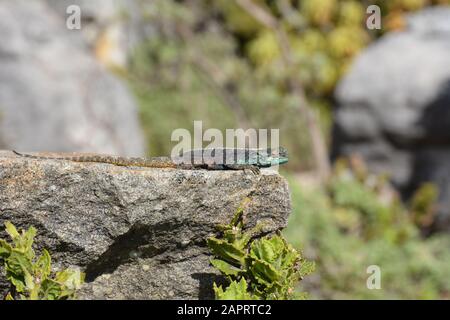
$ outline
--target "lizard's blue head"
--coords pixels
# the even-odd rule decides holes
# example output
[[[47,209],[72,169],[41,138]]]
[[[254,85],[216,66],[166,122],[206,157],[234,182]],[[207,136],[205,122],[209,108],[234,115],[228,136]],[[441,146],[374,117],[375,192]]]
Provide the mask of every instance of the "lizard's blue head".
[[[278,147],[280,148],[270,148],[259,151],[258,158],[258,162],[263,166],[274,166],[283,164],[288,162],[288,154],[286,149],[282,147]]]

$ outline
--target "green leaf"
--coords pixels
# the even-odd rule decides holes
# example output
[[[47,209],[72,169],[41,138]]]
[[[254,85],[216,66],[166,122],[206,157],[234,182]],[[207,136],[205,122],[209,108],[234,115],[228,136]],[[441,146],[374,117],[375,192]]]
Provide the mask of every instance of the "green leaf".
[[[210,248],[214,255],[232,264],[236,264],[243,265],[245,264],[245,257],[246,253],[242,249],[238,248],[232,244],[219,239],[214,238],[210,238],[206,240],[209,248]]]
[[[36,287],[33,276],[26,270],[24,270],[24,280],[26,288],[29,291],[33,291],[35,288]]]
[[[0,240],[0,258],[2,259],[6,259],[11,254],[12,248],[5,240],[1,239]]]
[[[45,249],[43,249],[42,254],[39,258],[36,264],[36,267],[39,271],[40,276],[42,281],[43,280],[45,279],[50,275],[51,271],[51,258],[49,252]]]
[[[5,298],[5,300],[14,300],[14,299],[10,293],[8,293]]]
[[[14,239],[19,237],[20,235],[16,228],[15,227],[10,221],[6,221],[5,224],[5,229],[9,236],[14,240]]]
[[[261,260],[256,260],[251,263],[250,269],[252,273],[255,278],[259,283],[264,285],[269,286],[273,283],[278,281],[281,277],[281,273],[274,268],[271,264],[265,261]]]
[[[11,253],[8,259],[7,260],[7,264],[9,269],[16,273],[18,273],[24,270],[26,270],[31,273],[32,269],[32,265],[31,261],[29,261],[24,253],[14,248]]]
[[[242,271],[241,269],[234,266],[230,264],[225,261],[218,259],[213,259],[212,261],[211,259],[211,264],[220,271],[224,274],[230,276],[228,275],[238,276]]]
[[[27,300],[47,299],[50,300],[72,298],[78,288],[79,289],[84,281],[84,274],[77,270],[67,269],[56,273],[55,278],[51,278],[52,274],[51,267],[51,258],[49,252],[43,248],[42,254],[35,262],[35,254],[32,247],[36,233],[36,228],[30,227],[26,232],[22,230],[20,234],[11,223],[5,223],[7,232],[13,240],[13,246],[4,240],[0,240],[0,257],[4,260],[6,275],[7,278],[15,288],[20,299]]]
[[[15,251],[17,249],[13,249],[5,264],[6,273],[7,277],[16,288],[17,292],[22,293],[26,291],[29,284],[31,283],[26,283],[30,281],[29,276],[31,276],[32,266],[30,261],[25,257],[24,253]]]
[[[215,298],[216,300],[220,300],[223,295],[224,295],[224,291],[222,287],[223,286],[217,286],[215,282],[213,284],[213,289],[215,294]]]
[[[42,282],[41,287],[41,299],[46,300],[57,300],[62,294],[62,287],[59,283],[55,281],[50,279],[47,279]]]
[[[239,282],[233,281],[230,284],[224,291],[221,286],[217,287],[214,283],[214,290],[216,295],[216,299],[221,300],[254,300],[255,298],[248,291],[248,286],[246,281],[243,277]]]
[[[22,293],[26,291],[26,285],[24,279],[19,277],[7,277],[9,281],[13,284],[16,289],[17,292]]]
[[[79,289],[84,281],[84,273],[80,272],[80,270],[76,269],[66,269],[64,270],[56,273],[55,281],[61,284],[69,289]]]
[[[303,261],[300,268],[299,273],[301,277],[303,277],[312,273],[315,269],[315,263],[310,261]]]
[[[32,247],[36,233],[36,229],[34,227],[30,227],[26,232],[23,232],[23,235],[19,238],[20,240],[20,247],[29,259],[31,260],[35,257],[34,251]]]
[[[231,227],[238,226],[242,221],[244,213],[244,209],[248,204],[251,201],[250,198],[246,197],[240,204],[238,208],[229,225]]]
[[[273,262],[276,258],[277,254],[276,250],[278,249],[271,243],[275,241],[274,240],[273,238],[269,240],[265,239],[255,240],[252,244],[251,246],[250,253],[254,258],[263,260],[269,262]]]

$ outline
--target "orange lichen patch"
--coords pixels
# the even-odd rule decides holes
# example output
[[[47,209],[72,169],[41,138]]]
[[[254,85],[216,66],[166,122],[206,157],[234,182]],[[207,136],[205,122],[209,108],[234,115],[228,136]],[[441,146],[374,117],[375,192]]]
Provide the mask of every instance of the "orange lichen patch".
[[[401,31],[405,29],[406,27],[406,22],[405,15],[402,11],[398,10],[398,11],[391,12],[391,13],[387,15],[385,25],[387,30],[392,31]]]

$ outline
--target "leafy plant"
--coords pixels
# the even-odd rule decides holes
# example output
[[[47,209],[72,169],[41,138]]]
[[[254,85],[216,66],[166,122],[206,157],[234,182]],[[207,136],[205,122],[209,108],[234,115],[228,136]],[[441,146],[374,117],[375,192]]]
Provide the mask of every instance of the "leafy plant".
[[[12,244],[0,238],[0,261],[3,261],[7,279],[11,282],[12,290],[6,297],[7,300],[12,300],[17,297],[23,300],[57,300],[74,298],[75,293],[84,281],[84,274],[77,270],[67,269],[53,273],[51,266],[51,258],[49,252],[43,248],[41,256],[37,257],[32,247],[36,233],[35,227],[30,227],[27,231],[23,230],[19,233],[15,227],[10,221],[5,222],[6,231],[12,240]]]
[[[314,263],[304,260],[298,252],[279,234],[271,236],[266,236],[259,239],[253,240],[254,236],[261,231],[262,225],[260,224],[250,230],[244,231],[243,210],[241,206],[229,225],[222,227],[222,238],[211,237],[206,241],[215,258],[211,260],[211,264],[227,277],[230,283],[225,289],[214,284],[216,299],[247,300],[257,299],[268,300],[279,300],[305,298],[305,294],[295,292],[295,286],[302,278],[313,271]]]

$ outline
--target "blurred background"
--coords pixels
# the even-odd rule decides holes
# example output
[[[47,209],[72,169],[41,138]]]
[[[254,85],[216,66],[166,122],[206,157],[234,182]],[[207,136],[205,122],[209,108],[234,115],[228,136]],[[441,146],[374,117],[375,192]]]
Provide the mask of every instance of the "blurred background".
[[[193,120],[203,120],[203,128],[280,128],[280,144],[289,149],[290,161],[281,173],[289,179],[294,209],[284,235],[317,265],[316,272],[302,282],[301,289],[308,291],[311,299],[450,299],[450,13],[449,0],[391,0],[387,1],[325,0],[21,0],[0,0],[0,149],[16,149],[22,151],[79,151],[141,156],[146,155],[168,155],[174,145],[170,140],[172,130],[179,128],[193,130]],[[368,290],[366,269],[372,265],[380,266],[382,274],[381,290]],[[81,10],[81,29],[72,30],[65,25],[72,13],[67,7],[76,4]],[[366,22],[374,17],[367,9],[371,5],[380,6],[381,29],[368,30]]]

